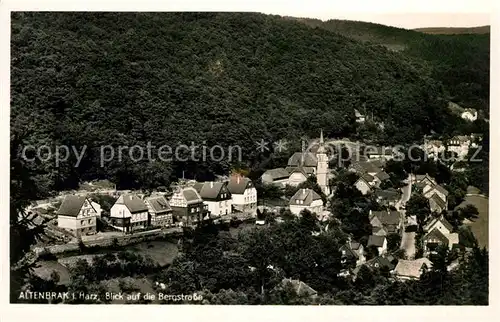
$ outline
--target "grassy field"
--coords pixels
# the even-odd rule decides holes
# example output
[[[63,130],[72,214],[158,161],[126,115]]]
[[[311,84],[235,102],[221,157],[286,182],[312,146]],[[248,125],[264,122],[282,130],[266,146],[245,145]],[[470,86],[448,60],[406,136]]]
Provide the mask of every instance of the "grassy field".
[[[488,205],[488,199],[480,196],[467,196],[462,204],[459,205],[460,208],[468,204],[473,204],[477,208],[479,212],[479,216],[475,219],[468,223],[480,246],[488,248],[488,237],[489,239],[488,230],[488,218],[489,214]]]

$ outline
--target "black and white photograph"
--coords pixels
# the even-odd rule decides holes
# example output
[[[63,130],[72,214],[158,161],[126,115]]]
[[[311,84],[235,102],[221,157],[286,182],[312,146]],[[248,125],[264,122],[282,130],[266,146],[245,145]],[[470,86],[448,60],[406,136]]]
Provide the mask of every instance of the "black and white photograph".
[[[192,11],[102,11],[14,10],[10,12],[10,91],[10,124],[9,194],[10,200],[8,265],[10,304],[119,304],[302,306],[409,306],[446,305],[489,306],[489,290],[490,16],[487,7],[483,13],[410,13],[352,13],[343,15],[327,10],[307,11],[209,11],[205,9]]]

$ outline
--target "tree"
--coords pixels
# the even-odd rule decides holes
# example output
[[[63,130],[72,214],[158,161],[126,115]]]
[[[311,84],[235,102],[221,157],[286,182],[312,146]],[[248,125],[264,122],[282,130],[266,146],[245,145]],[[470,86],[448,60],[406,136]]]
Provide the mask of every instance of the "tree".
[[[423,195],[419,194],[413,194],[407,203],[406,208],[406,212],[407,216],[416,216],[417,222],[419,226],[422,226],[427,219],[431,213],[429,203],[427,199]]]
[[[459,209],[460,215],[462,218],[469,219],[474,219],[478,218],[479,212],[477,208],[472,204],[468,204],[464,207]]]
[[[387,245],[388,251],[392,252],[398,250],[400,246],[401,242],[401,236],[397,233],[391,233],[386,236],[387,240]]]

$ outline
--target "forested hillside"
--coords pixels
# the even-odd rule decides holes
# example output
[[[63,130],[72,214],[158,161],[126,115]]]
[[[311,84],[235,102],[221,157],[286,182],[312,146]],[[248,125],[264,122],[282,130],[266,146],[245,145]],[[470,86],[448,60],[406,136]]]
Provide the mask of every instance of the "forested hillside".
[[[261,156],[255,149],[255,142],[261,140],[273,141],[284,138],[298,140],[303,136],[317,136],[321,127],[329,137],[356,135],[353,109],[362,107],[385,124],[384,135],[376,140],[389,144],[419,140],[427,133],[448,131],[456,121],[447,110],[447,81],[437,78],[444,70],[436,70],[431,63],[436,48],[443,46],[442,63],[449,67],[460,61],[446,62],[446,53],[465,50],[465,43],[453,42],[445,46],[438,42],[421,45],[429,46],[428,61],[354,40],[322,28],[313,29],[300,22],[262,14],[242,13],[24,13],[12,14],[11,81],[11,142],[13,166],[33,171],[38,193],[71,187],[81,180],[108,178],[122,187],[155,187],[166,184],[183,174],[203,180],[236,166],[254,168]],[[190,143],[227,146],[236,144],[242,146],[245,165],[223,162],[166,163],[162,162],[111,162],[100,168],[99,145],[146,145],[149,140],[154,145]],[[64,144],[77,147],[89,146],[78,168],[73,159],[57,168],[52,163],[24,164],[18,158],[19,148],[26,144]],[[480,68],[477,73],[486,80],[486,73]],[[477,58],[478,64],[483,63],[484,55]],[[482,86],[478,91],[486,94]]]
[[[447,99],[464,106],[481,110],[486,117],[489,113],[489,45],[490,41],[489,26],[473,28],[423,28],[423,32],[358,21],[333,20],[323,21],[314,19],[293,18],[311,27],[324,29],[368,43],[379,44],[423,62],[432,70],[432,77],[443,84]]]

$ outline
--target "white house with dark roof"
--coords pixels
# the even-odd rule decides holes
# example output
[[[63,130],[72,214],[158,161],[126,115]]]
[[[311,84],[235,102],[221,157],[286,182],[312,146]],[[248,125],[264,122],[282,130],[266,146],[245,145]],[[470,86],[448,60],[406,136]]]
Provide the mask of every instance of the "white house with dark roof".
[[[459,237],[458,233],[453,233],[453,226],[442,216],[433,219],[424,226],[424,232],[426,232],[422,239],[424,247],[424,253],[427,254],[432,253],[438,245],[442,245],[447,246],[450,250],[454,247],[459,244]]]
[[[144,202],[144,201],[134,194],[122,194],[117,200],[110,210],[110,224],[115,228],[125,232],[130,232],[135,230],[144,228],[148,226],[148,208]]]
[[[59,227],[72,232],[77,235],[82,234],[91,234],[96,232],[96,222],[97,212],[91,200],[84,196],[69,195],[64,198],[58,211],[57,212],[57,222]]]
[[[379,211],[374,211],[370,210],[369,217],[370,223],[373,228],[373,234],[380,236],[385,236],[392,233],[399,233],[403,226],[403,217],[401,213],[397,211],[385,211],[387,210]]]
[[[322,213],[323,207],[323,201],[320,195],[311,189],[299,189],[290,200],[289,204],[291,212],[296,215],[300,215],[300,212],[305,209],[309,210],[311,213],[315,213],[318,215]]]
[[[232,197],[230,192],[228,191],[226,183],[220,182],[205,182],[200,185],[196,185],[195,187],[203,200],[204,204],[206,204],[211,214],[217,216],[228,215],[232,213]]]
[[[374,185],[374,177],[367,173],[363,173],[354,184],[357,189],[364,195],[368,194],[371,190]]]
[[[150,225],[155,226],[162,227],[171,225],[173,222],[172,210],[167,199],[161,195],[159,196],[155,196],[147,197],[144,201],[148,209],[149,214],[150,218]]]
[[[243,176],[239,174],[233,174],[227,184],[227,189],[231,195],[233,208],[238,211],[247,212],[255,212],[257,208],[257,191],[253,183],[250,179]]]

